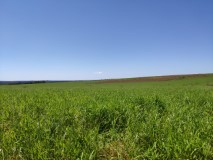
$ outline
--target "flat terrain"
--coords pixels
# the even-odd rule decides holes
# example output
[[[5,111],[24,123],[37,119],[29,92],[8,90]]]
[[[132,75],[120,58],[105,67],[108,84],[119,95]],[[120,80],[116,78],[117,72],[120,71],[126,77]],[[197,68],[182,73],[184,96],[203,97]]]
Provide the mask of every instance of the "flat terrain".
[[[154,159],[213,159],[213,74],[207,74],[205,75],[194,75],[166,76],[142,78],[137,78],[113,80],[73,82],[34,84],[10,85],[0,85],[0,159],[87,159],[123,159],[127,160]]]

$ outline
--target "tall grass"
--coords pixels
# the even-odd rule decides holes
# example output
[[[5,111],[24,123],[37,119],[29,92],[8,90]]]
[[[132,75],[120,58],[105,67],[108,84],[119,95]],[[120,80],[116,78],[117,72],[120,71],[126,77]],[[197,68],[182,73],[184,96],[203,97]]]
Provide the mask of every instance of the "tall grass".
[[[211,87],[205,89],[193,87],[175,88],[171,87],[159,88],[152,87],[141,89],[136,88],[132,89],[106,87],[92,88],[87,87],[75,88],[38,88],[30,87],[26,88],[6,87],[0,89],[0,159],[86,159],[132,159],[136,160],[145,159],[213,159],[213,91]]]

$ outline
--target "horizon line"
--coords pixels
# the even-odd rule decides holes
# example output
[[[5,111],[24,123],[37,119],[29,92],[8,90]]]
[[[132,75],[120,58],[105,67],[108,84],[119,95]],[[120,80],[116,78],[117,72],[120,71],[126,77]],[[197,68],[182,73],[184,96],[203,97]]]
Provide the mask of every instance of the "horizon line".
[[[40,82],[42,81],[49,82],[47,81],[52,82],[50,81],[57,82],[70,82],[74,81],[72,82],[83,81],[94,81],[109,80],[123,79],[127,79],[142,78],[156,77],[160,77],[175,76],[183,76],[198,75],[208,75],[213,74],[213,72],[211,73],[197,73],[181,74],[176,74],[160,75],[145,76],[133,77],[127,77],[111,78],[95,79],[91,79],[81,80],[83,79],[75,80],[47,80],[49,79],[45,80],[44,79],[36,80],[0,80],[0,82],[24,82],[22,81],[31,82],[35,81]]]

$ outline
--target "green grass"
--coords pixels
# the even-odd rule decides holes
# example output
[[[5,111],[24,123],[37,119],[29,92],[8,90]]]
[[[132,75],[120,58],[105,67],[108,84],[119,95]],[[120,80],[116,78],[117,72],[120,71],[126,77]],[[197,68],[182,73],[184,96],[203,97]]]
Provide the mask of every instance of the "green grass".
[[[0,159],[80,159],[86,160],[93,159],[131,159],[135,160],[146,159],[213,159],[213,74],[206,77],[194,78],[188,78],[181,80],[176,80],[159,82],[115,83],[105,84],[94,81],[84,82],[72,82],[41,84],[17,85],[0,85]]]

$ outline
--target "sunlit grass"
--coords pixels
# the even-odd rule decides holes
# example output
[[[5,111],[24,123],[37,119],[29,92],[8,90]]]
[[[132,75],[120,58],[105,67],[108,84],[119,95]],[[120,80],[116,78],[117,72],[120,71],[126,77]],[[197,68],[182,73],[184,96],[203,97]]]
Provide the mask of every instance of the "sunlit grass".
[[[91,83],[77,84],[72,84],[66,88],[66,83],[61,84],[39,84],[37,88],[36,85],[5,86],[0,88],[0,159],[108,159],[213,159],[213,87],[205,85],[213,79],[203,80],[191,81],[184,82],[178,81],[162,83],[158,82],[153,86],[150,83],[146,84],[100,84]],[[165,84],[159,86],[157,84]]]

